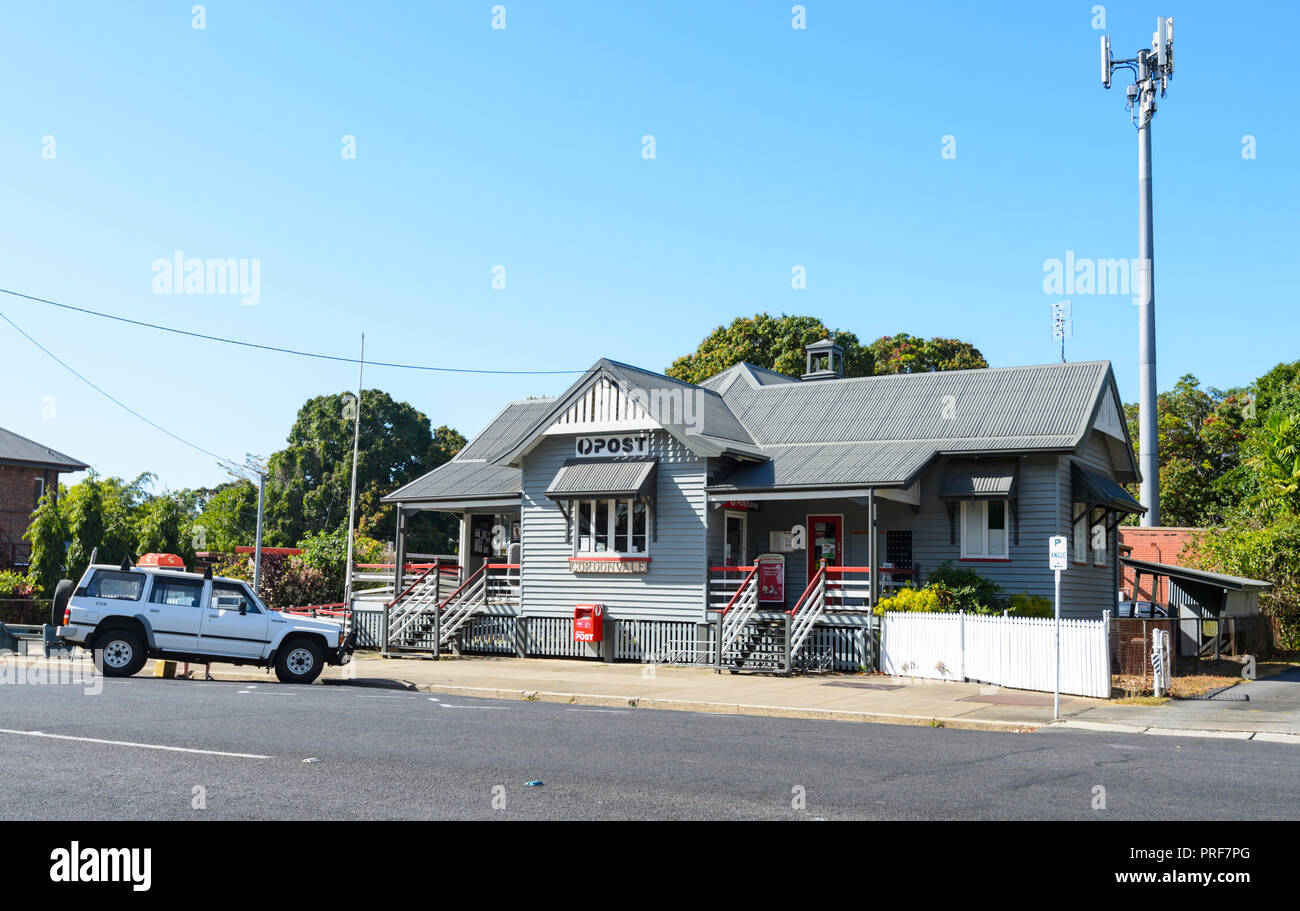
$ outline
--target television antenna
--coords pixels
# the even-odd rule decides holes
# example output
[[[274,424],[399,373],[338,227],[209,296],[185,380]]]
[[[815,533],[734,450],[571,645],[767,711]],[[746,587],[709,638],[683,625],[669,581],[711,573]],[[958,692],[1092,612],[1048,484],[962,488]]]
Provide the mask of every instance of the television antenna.
[[[1052,302],[1052,337],[1061,339],[1061,362],[1066,363],[1065,348],[1065,339],[1072,337],[1072,303],[1068,301]]]
[[[1112,57],[1110,37],[1104,34],[1100,40],[1102,85],[1109,90],[1116,70],[1128,70],[1134,80],[1126,89],[1126,107],[1138,135],[1139,221],[1139,293],[1134,303],[1139,307],[1139,462],[1141,474],[1140,498],[1147,511],[1141,518],[1142,526],[1160,526],[1156,399],[1156,368],[1151,151],[1151,123],[1157,109],[1156,93],[1164,97],[1174,72],[1173,19],[1159,17],[1150,49],[1139,50],[1134,58],[1116,60]]]

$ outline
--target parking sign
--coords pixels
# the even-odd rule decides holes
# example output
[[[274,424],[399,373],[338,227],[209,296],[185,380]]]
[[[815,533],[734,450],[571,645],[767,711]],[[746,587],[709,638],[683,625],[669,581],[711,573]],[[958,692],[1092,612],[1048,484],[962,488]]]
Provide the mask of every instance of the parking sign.
[[[1057,571],[1067,569],[1067,541],[1066,537],[1057,535],[1050,538],[1049,547],[1049,569]]]

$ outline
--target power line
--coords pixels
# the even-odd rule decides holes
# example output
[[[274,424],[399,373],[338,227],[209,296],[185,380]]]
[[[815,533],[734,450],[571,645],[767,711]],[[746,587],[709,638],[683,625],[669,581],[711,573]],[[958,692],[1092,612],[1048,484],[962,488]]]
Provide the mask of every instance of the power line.
[[[133,319],[58,302],[7,289],[0,288],[1,293],[67,310],[141,327],[232,345],[283,354],[359,365],[360,359],[305,351],[297,349],[266,345],[191,331]],[[519,375],[545,375],[578,374],[585,370],[502,370],[447,367],[372,361],[366,361],[366,365],[401,369],[464,374]]]
[[[4,313],[0,311],[0,318],[10,325],[36,347],[77,378],[115,404],[135,417],[182,444],[214,459],[219,463],[234,465],[234,461],[220,456],[168,430],[130,407],[84,376],[44,346],[14,322]]]

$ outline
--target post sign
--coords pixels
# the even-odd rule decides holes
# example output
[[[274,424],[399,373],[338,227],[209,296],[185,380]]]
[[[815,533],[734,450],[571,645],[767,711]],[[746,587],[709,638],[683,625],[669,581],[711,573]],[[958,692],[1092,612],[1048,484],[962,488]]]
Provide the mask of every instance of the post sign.
[[[594,436],[579,436],[576,440],[576,455],[580,457],[647,455],[649,450],[649,438],[644,435],[624,435],[611,434]]]
[[[1065,536],[1057,535],[1049,538],[1049,567],[1054,573],[1054,640],[1055,662],[1055,684],[1053,706],[1053,719],[1060,720],[1060,618],[1061,614],[1060,607],[1061,572],[1067,568],[1067,542]]]
[[[1056,571],[1067,569],[1067,541],[1066,537],[1057,535],[1050,538],[1049,545],[1049,569]]]

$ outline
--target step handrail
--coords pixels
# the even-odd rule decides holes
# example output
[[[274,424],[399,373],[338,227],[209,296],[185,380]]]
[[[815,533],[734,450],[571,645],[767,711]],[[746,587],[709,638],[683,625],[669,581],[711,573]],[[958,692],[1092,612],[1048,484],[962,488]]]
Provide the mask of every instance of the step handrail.
[[[738,600],[747,589],[751,580],[754,578],[758,571],[758,567],[754,566],[745,577],[725,607],[721,608],[720,615],[725,616],[735,605]]]
[[[427,578],[432,573],[438,568],[436,563],[423,572],[408,586],[399,594],[387,603],[386,607],[391,608],[409,594]]]

